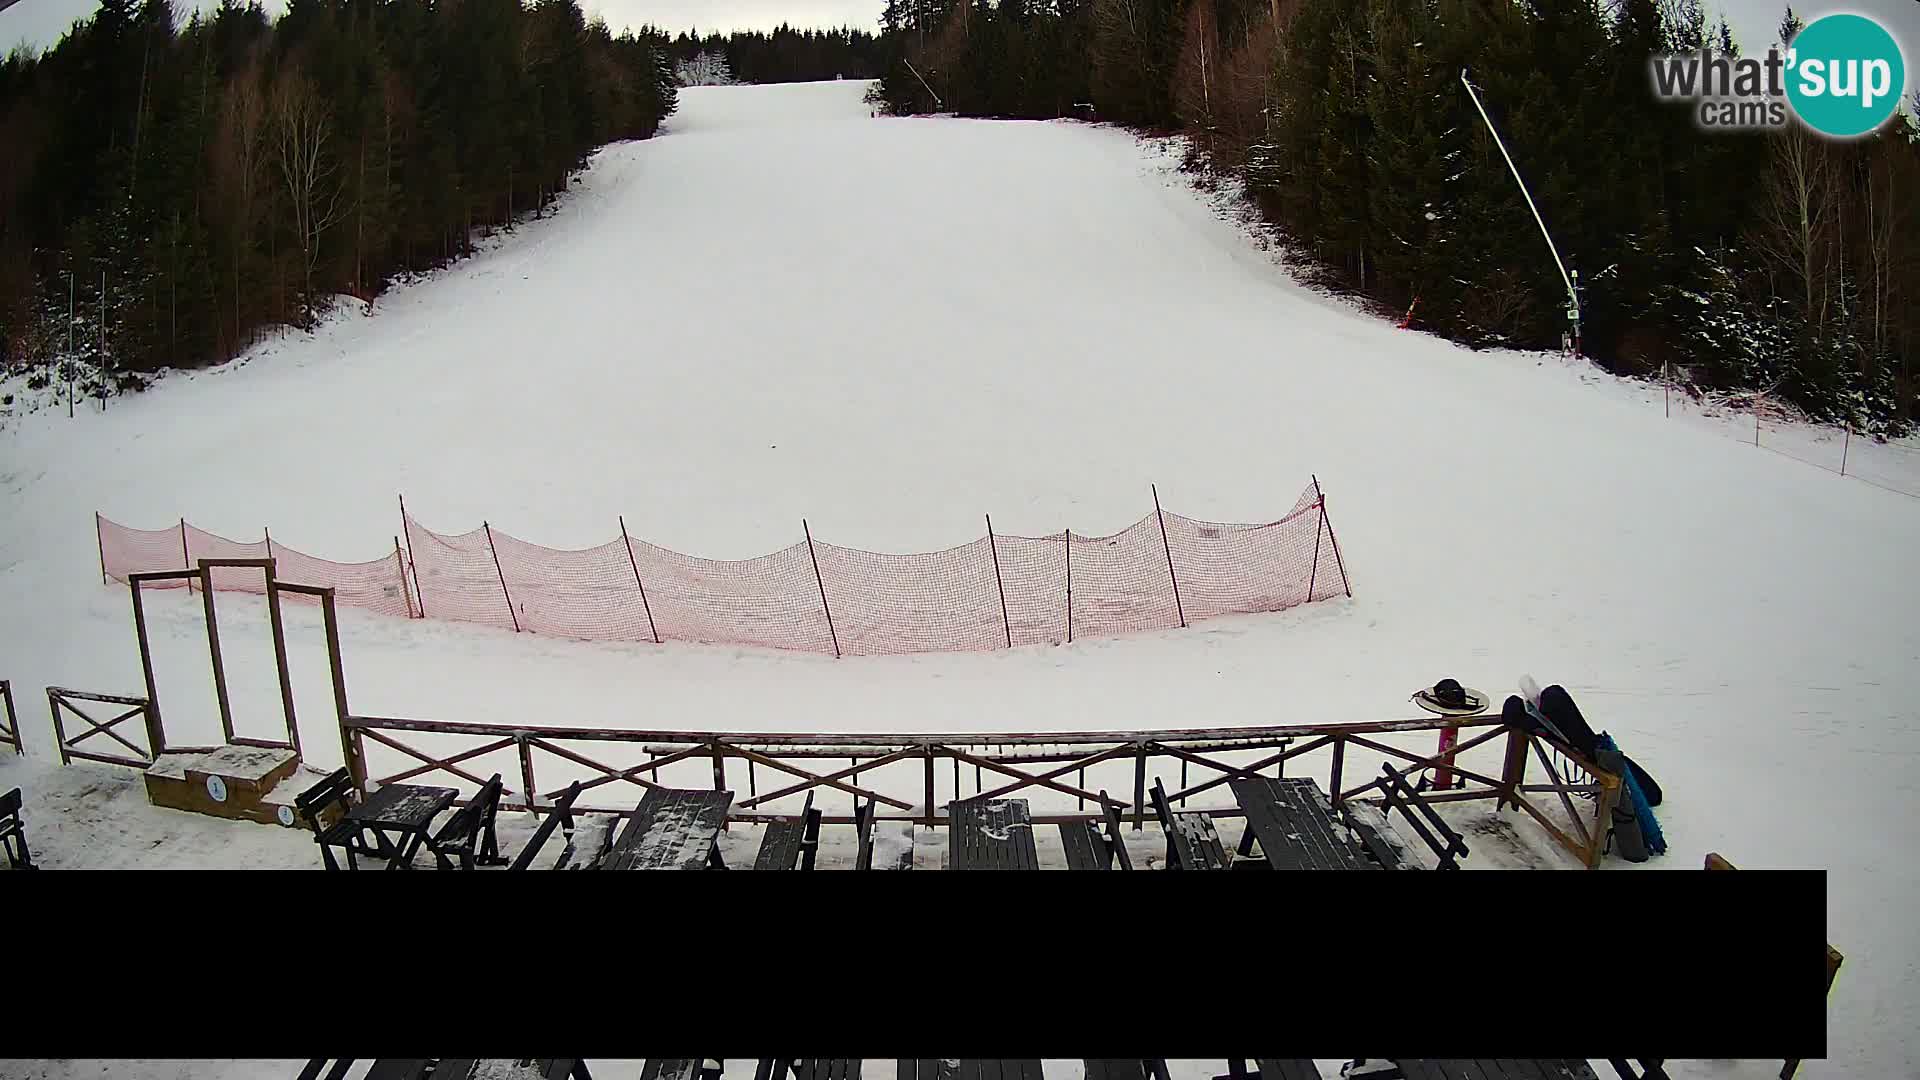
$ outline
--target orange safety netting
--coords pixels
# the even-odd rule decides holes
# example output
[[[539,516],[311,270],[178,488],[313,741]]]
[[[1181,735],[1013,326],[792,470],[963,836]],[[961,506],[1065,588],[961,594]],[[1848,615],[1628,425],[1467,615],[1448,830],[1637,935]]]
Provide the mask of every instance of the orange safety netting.
[[[1157,511],[1109,537],[1062,533],[1039,537],[991,535],[945,551],[905,555],[877,553],[807,539],[767,556],[737,561],[698,559],[623,536],[593,548],[566,551],[533,544],[487,526],[462,534],[437,534],[406,517],[406,550],[365,563],[335,563],[298,552],[270,539],[240,543],[187,525],[152,531],[131,529],[97,516],[103,574],[124,582],[131,573],[178,569],[204,558],[274,558],[280,580],[334,588],[338,602],[394,615],[436,618],[588,640],[693,641],[851,655],[968,651],[1161,629],[1221,614],[1276,610],[1347,593],[1347,580],[1317,486],[1309,486],[1284,519],[1257,525],[1206,522]],[[264,575],[254,568],[211,568],[214,589],[263,592]]]

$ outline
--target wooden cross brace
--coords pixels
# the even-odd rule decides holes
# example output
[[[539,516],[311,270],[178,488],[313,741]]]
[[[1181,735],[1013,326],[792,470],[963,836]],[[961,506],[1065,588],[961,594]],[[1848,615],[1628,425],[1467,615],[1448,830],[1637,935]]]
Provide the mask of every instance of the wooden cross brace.
[[[75,746],[86,738],[103,733],[134,753],[144,758],[151,756],[111,729],[126,720],[144,713],[146,708],[144,704],[136,705],[112,719],[102,723],[63,697],[52,697],[56,708],[63,707],[89,725],[90,730],[67,741],[69,747]]]

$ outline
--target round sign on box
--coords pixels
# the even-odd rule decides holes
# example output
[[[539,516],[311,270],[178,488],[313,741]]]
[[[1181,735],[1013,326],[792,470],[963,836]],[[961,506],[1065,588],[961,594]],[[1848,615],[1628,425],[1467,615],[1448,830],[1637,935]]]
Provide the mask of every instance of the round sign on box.
[[[295,823],[295,815],[292,806],[281,805],[277,811],[277,818],[282,825],[286,827],[292,827]]]
[[[209,775],[206,781],[206,788],[209,795],[216,803],[224,803],[227,798],[227,789],[221,777]]]

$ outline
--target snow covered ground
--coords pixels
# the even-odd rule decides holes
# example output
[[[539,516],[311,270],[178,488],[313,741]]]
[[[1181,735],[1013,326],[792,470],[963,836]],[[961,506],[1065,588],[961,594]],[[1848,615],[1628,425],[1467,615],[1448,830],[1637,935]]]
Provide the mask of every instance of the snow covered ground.
[[[1170,506],[1212,520],[1256,520],[1286,510],[1308,471],[1325,485],[1355,598],[1143,636],[990,653],[843,660],[711,647],[589,644],[343,611],[347,681],[356,712],[448,719],[749,730],[1058,730],[1402,718],[1409,692],[1449,674],[1502,698],[1523,673],[1564,685],[1667,789],[1661,819],[1673,852],[1646,867],[1694,870],[1710,849],[1745,867],[1828,868],[1831,941],[1849,957],[1831,998],[1830,1054],[1802,1075],[1919,1076],[1920,935],[1910,917],[1920,880],[1908,835],[1920,803],[1908,766],[1920,749],[1920,502],[1737,442],[1738,418],[1662,417],[1659,392],[1540,355],[1471,352],[1382,323],[1302,288],[1176,172],[1174,148],[1085,124],[870,118],[858,83],[687,90],[664,138],[607,148],[555,216],[522,225],[474,260],[244,358],[68,420],[52,409],[6,421],[0,457],[10,512],[0,526],[0,675],[13,680],[33,761],[0,776],[45,777],[54,755],[41,686],[135,693],[142,685],[124,588],[99,585],[91,513],[154,528],[181,518],[240,540],[260,535],[335,559],[377,558],[398,530],[397,491],[426,525],[451,532],[487,521],[556,547],[604,540],[620,513],[636,536],[716,558],[747,556],[790,543],[802,516],[833,541],[885,552],[936,549],[978,535],[983,511],[1005,532],[1108,531],[1140,516],[1152,481]],[[169,734],[182,743],[217,733],[198,596],[160,595],[148,603]],[[221,629],[241,732],[271,735],[278,705],[259,602],[222,595]],[[313,612],[299,609],[288,632],[309,761],[339,761]],[[1920,454],[1875,447],[1884,476],[1920,492]],[[90,853],[73,864],[138,865],[134,858]],[[92,842],[57,830],[41,848]],[[1755,1063],[1702,1075],[1769,1075]]]

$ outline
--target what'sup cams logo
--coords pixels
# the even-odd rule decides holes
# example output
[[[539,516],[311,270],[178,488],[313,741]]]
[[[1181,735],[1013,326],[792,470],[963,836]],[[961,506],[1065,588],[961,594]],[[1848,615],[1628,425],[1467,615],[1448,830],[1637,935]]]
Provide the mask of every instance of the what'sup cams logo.
[[[1654,94],[1661,99],[1692,102],[1697,125],[1708,130],[1747,130],[1785,127],[1790,112],[1812,131],[1833,138],[1852,138],[1876,130],[1897,111],[1906,88],[1906,68],[1900,44],[1876,20],[1856,14],[1828,14],[1807,25],[1790,41],[1783,56],[1778,46],[1770,47],[1764,57],[1714,55],[1710,50],[1653,57],[1650,62]]]

